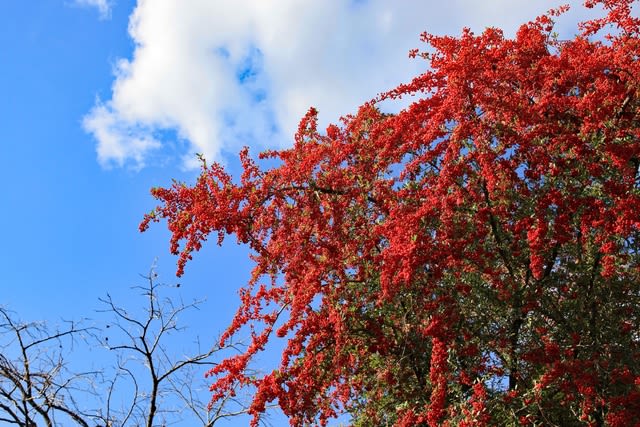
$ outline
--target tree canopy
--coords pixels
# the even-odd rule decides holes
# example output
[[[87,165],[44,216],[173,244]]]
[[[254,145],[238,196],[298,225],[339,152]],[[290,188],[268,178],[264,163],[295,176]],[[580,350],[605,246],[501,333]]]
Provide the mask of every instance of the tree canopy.
[[[153,221],[166,220],[171,234],[171,252],[179,254],[178,273],[212,233],[221,244],[227,234],[250,246],[255,267],[250,282],[240,291],[240,306],[221,342],[250,327],[252,342],[244,353],[223,360],[211,371],[213,402],[244,386],[254,389],[251,411],[256,423],[269,402],[276,402],[294,425],[326,424],[329,419],[347,411],[356,426],[498,425],[627,426],[640,424],[640,152],[639,89],[640,21],[631,15],[632,0],[588,0],[585,7],[603,6],[603,16],[579,24],[579,32],[572,40],[559,40],[553,33],[553,18],[567,10],[564,6],[521,26],[514,38],[506,38],[500,29],[488,28],[478,36],[466,28],[459,37],[422,34],[427,50],[410,52],[429,61],[430,69],[409,82],[379,96],[325,131],[317,130],[317,112],[312,108],[301,121],[293,148],[259,154],[276,166],[263,167],[244,150],[240,154],[244,173],[236,181],[219,164],[204,164],[198,182],[151,190],[161,204],[143,219],[142,231]],[[258,377],[247,372],[251,360],[275,337],[287,340],[280,365]],[[380,110],[381,101],[415,96],[410,105],[395,115]]]

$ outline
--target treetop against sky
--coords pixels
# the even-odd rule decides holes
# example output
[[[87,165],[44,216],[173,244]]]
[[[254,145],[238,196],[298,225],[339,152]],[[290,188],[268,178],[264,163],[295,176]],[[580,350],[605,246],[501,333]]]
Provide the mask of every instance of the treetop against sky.
[[[632,0],[586,1],[584,7],[605,6],[603,15],[579,23],[576,37],[559,40],[553,21],[569,9],[564,5],[520,26],[512,39],[494,26],[477,35],[465,28],[459,37],[422,33],[425,48],[411,51],[410,56],[427,59],[430,69],[359,107],[358,111],[321,131],[316,108],[310,108],[298,126],[293,148],[264,151],[253,159],[247,147],[239,153],[243,172],[236,180],[218,163],[203,162],[197,182],[151,190],[160,204],[146,216],[140,227],[145,232],[151,222],[165,221],[171,234],[170,251],[178,257],[177,276],[213,234],[220,246],[228,234],[252,249],[253,274],[240,293],[240,306],[219,344],[250,329],[252,342],[243,353],[229,357],[210,370],[214,403],[241,388],[253,389],[252,425],[257,425],[268,404],[276,403],[294,425],[325,424],[346,412],[354,425],[557,425],[626,426],[640,423],[640,247],[640,133],[638,115],[640,20],[632,15]],[[254,358],[278,337],[286,342],[280,363],[260,376],[248,371]],[[407,107],[396,113],[385,113],[378,107],[382,101],[411,98]]]

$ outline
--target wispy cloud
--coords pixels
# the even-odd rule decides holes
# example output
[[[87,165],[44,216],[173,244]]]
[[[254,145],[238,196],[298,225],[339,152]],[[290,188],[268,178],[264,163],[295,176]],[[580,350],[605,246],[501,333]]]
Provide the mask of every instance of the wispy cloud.
[[[499,26],[513,33],[517,25],[557,5],[557,1],[495,0],[452,0],[445,2],[367,0],[355,2],[333,0],[310,2],[295,0],[264,1],[242,0],[140,0],[130,18],[129,32],[136,45],[131,59],[121,59],[115,66],[111,98],[97,103],[84,119],[84,128],[96,138],[99,161],[104,165],[143,165],[149,154],[168,144],[157,133],[170,128],[188,148],[183,154],[186,166],[192,165],[195,152],[203,153],[210,160],[219,160],[223,152],[244,145],[262,147],[288,144],[301,116],[312,105],[319,109],[324,122],[334,121],[363,102],[409,78],[427,65],[423,62],[406,58],[410,49],[419,46],[418,36],[423,31],[458,34],[464,25],[481,32],[485,26]],[[94,5],[108,7],[104,0],[81,0]]]
[[[74,0],[74,4],[81,6],[89,7],[93,7],[97,8],[100,14],[101,19],[108,19],[111,15],[111,0]]]

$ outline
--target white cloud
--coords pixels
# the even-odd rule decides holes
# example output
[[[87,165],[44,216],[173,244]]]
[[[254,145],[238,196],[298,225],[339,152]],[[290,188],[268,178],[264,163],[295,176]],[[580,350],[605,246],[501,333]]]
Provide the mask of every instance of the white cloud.
[[[75,0],[74,3],[80,6],[93,7],[97,8],[99,12],[102,19],[106,19],[110,17],[111,9],[111,4],[110,0]]]
[[[189,146],[184,158],[193,160],[195,152],[202,152],[210,160],[220,160],[223,151],[235,151],[244,144],[260,148],[285,145],[291,140],[300,118],[311,105],[319,109],[323,123],[332,122],[381,92],[409,79],[426,66],[423,61],[407,59],[410,48],[420,47],[419,34],[423,31],[458,34],[464,25],[478,32],[487,26],[498,26],[512,34],[519,24],[557,5],[558,0],[484,0],[451,0],[444,2],[367,0],[363,1],[241,0],[140,0],[130,18],[129,32],[136,45],[131,58],[116,63],[111,99],[98,103],[85,118],[84,126],[97,140],[98,158],[103,165],[132,163],[141,167],[148,155],[168,143],[158,136],[159,131],[171,129]],[[104,4],[104,0],[81,0],[86,3]]]
[[[153,138],[152,132],[138,123],[128,121],[113,111],[109,106],[98,102],[84,121],[84,126],[87,131],[92,133],[99,142],[97,148],[98,161],[106,167],[113,163],[122,167],[126,161],[130,159],[134,161],[137,167],[144,167],[145,154],[149,151],[160,147],[160,142]]]

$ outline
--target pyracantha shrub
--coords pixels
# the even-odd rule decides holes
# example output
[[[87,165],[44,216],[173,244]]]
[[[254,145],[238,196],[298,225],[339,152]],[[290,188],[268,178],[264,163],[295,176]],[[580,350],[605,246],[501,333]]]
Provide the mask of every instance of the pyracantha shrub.
[[[630,426],[640,424],[640,213],[639,20],[631,15],[632,0],[590,0],[586,7],[603,6],[604,16],[582,23],[574,39],[561,41],[553,35],[553,18],[566,10],[562,7],[521,26],[512,40],[499,30],[491,27],[478,36],[465,29],[459,37],[422,35],[429,51],[410,52],[429,61],[429,70],[379,97],[324,131],[317,130],[317,112],[312,108],[301,121],[293,148],[259,154],[276,166],[263,167],[244,150],[240,155],[244,172],[236,182],[220,165],[204,166],[196,183],[151,190],[161,204],[140,224],[143,231],[151,221],[166,220],[171,234],[171,252],[179,255],[178,274],[210,234],[232,235],[252,249],[255,267],[250,282],[240,291],[240,306],[222,341],[249,326],[253,339],[245,353],[224,360],[210,372],[214,401],[242,386],[255,390],[251,408],[255,424],[269,403],[277,403],[293,425],[326,424],[329,419],[347,411],[355,426],[478,426],[487,425]],[[246,374],[250,361],[276,336],[287,341],[280,365],[260,377]],[[397,114],[385,114],[378,108],[381,101],[417,95],[409,106]]]

